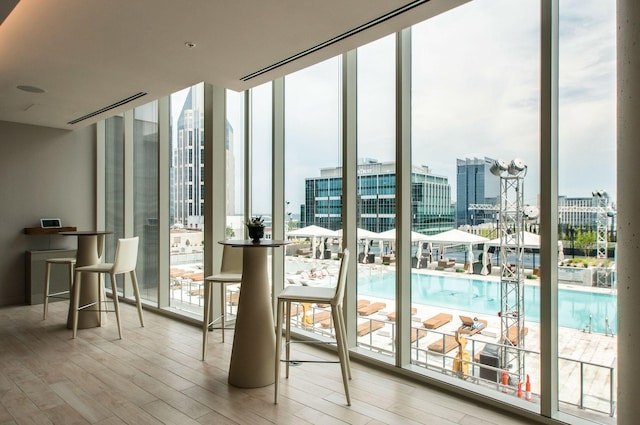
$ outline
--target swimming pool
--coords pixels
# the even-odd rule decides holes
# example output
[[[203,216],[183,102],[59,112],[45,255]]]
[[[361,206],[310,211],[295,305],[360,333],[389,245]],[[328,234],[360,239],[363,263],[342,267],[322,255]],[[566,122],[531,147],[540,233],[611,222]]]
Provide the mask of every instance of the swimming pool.
[[[483,315],[496,316],[500,309],[500,282],[447,276],[412,273],[412,303],[438,307],[444,309],[455,309]],[[559,326],[582,330],[588,326],[591,315],[592,332],[605,333],[608,318],[609,333],[617,331],[617,298],[616,294],[584,291],[572,289],[558,289],[558,314]],[[395,276],[392,272],[358,278],[358,295],[395,299]],[[525,285],[525,320],[539,323],[540,317],[539,301],[540,303],[539,289],[538,285]]]

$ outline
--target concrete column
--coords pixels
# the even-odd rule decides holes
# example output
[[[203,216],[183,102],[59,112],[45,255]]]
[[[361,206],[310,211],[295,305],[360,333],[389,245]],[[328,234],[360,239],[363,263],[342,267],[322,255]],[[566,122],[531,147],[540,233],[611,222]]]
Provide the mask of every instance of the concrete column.
[[[617,157],[618,211],[617,226],[618,236],[617,263],[618,297],[618,425],[637,424],[638,384],[640,380],[640,368],[638,350],[640,335],[640,278],[637,265],[640,254],[640,192],[637,186],[640,179],[640,169],[637,164],[640,159],[640,120],[637,115],[640,110],[640,3],[636,0],[618,0],[617,5],[618,36],[617,41],[617,90],[618,124]]]

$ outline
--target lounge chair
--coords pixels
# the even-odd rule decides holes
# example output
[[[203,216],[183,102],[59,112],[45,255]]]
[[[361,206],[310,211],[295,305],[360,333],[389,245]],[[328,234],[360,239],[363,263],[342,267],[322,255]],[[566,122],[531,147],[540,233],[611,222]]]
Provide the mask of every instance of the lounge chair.
[[[367,316],[377,312],[386,307],[386,303],[376,302],[357,309],[359,315],[363,316]]]
[[[517,326],[513,325],[508,329],[508,339],[511,344],[515,346],[519,346],[519,338],[518,333]],[[528,333],[528,329],[526,326],[523,330],[523,336],[526,336]]]
[[[324,310],[308,310],[306,315],[306,319],[304,321],[306,325],[312,326],[314,325],[330,319],[331,315],[330,311]]]
[[[423,326],[428,329],[436,329],[452,321],[453,315],[446,313],[440,313],[432,317],[423,321]]]
[[[396,317],[396,313],[395,311],[388,314],[387,315],[387,319],[390,321],[395,321]],[[417,314],[417,308],[411,308],[411,315],[413,315]]]
[[[431,351],[443,354],[445,354],[458,347],[458,344],[454,336],[448,335],[444,335],[435,342],[428,346],[428,350]]]
[[[412,327],[411,330],[411,343],[413,343],[427,335],[427,331],[424,329]]]
[[[446,268],[450,268],[455,266],[455,259],[440,259],[442,260],[438,260],[437,266],[440,267]]]
[[[382,328],[386,324],[382,321],[378,320],[368,320],[358,325],[357,330],[357,334],[360,338],[360,336],[364,336],[372,332]]]
[[[357,309],[359,309],[368,305],[371,303],[370,300],[364,299],[359,299],[357,303]]]
[[[462,320],[462,325],[457,329],[461,334],[470,335],[474,335],[479,332],[486,328],[488,323],[486,320],[481,319],[475,320],[467,316],[459,315],[461,322]]]

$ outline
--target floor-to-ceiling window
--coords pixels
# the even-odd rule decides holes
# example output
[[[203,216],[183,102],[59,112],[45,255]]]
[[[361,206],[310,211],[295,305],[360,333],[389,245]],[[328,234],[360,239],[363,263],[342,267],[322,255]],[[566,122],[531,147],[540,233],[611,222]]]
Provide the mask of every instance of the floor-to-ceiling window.
[[[336,57],[285,77],[284,113],[285,121],[285,154],[284,174],[286,207],[291,214],[291,229],[287,232],[293,243],[286,247],[285,266],[285,284],[298,284],[321,285],[335,284],[339,267],[340,245],[341,237],[330,232],[341,228],[341,193],[342,182],[340,132],[340,58]],[[333,324],[328,310],[316,305],[301,305],[296,312],[299,327],[324,335],[333,335]]]
[[[557,296],[558,300],[558,343],[559,349],[557,367],[560,385],[558,395],[561,411],[589,418],[595,410],[606,416],[615,413],[615,377],[617,350],[617,292],[615,270],[616,236],[615,231],[616,209],[616,44],[615,0],[596,0],[584,1],[564,0],[559,2],[559,120],[558,223],[559,255]]]
[[[272,181],[271,177],[272,173],[272,84],[268,83],[251,89],[251,172],[251,216],[260,216],[271,215],[272,207]],[[300,218],[289,201],[286,207],[287,223],[288,227],[293,227]]]
[[[435,372],[478,385],[477,391],[497,397],[518,397],[518,385],[530,377],[534,390],[540,381],[537,279],[534,252],[525,250],[519,237],[518,247],[501,245],[500,234],[522,234],[525,224],[514,218],[517,211],[537,207],[539,191],[539,76],[540,4],[537,0],[525,1],[481,0],[472,2],[412,27],[412,162],[414,167],[422,167],[412,180],[412,214],[414,228],[427,235],[412,252],[412,304],[417,327],[426,331],[411,353],[413,363],[425,368],[425,373]],[[494,175],[490,167],[499,159],[509,163],[517,157],[526,168],[519,173]],[[443,194],[448,205],[441,202]]]
[[[204,240],[203,227],[205,223],[204,210],[204,87],[202,83],[171,95],[170,105],[171,129],[169,148],[170,161],[169,178],[169,221],[170,279],[170,306],[188,312],[202,314],[204,269],[203,260],[203,248]]]
[[[135,196],[133,198],[133,234],[140,237],[138,260],[136,269],[141,297],[149,301],[157,302],[158,296],[158,183],[158,103],[155,101],[134,109],[133,150],[133,184]]]
[[[245,190],[244,177],[244,162],[245,155],[244,151],[245,129],[244,93],[226,90],[226,133],[225,137],[226,141],[226,181],[227,185],[226,196],[226,203],[227,229],[242,236],[242,224],[244,205],[244,194]]]
[[[112,258],[115,254],[115,250],[117,239],[124,236],[124,118],[121,114],[105,120],[105,149],[104,153],[105,163],[105,186],[104,190],[105,196],[104,202],[105,210],[105,220],[104,229],[114,233],[105,237],[105,247],[104,254],[105,258]]]
[[[394,356],[396,345],[395,307],[395,269],[396,209],[395,118],[395,33],[384,38],[357,49],[357,132],[358,136],[357,191],[357,251],[358,303],[357,340],[360,347]]]

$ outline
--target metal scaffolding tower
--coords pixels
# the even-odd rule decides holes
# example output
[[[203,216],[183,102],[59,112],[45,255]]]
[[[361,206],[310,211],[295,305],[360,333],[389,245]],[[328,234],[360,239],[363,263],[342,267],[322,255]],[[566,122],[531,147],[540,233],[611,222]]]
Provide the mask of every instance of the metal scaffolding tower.
[[[500,177],[499,229],[501,264],[500,280],[501,284],[501,330],[502,342],[505,346],[501,352],[502,367],[511,369],[510,374],[516,376],[516,382],[521,382],[524,375],[524,338],[525,334],[524,287],[524,193],[523,186],[526,167],[521,160],[513,160],[508,166],[502,161],[498,160],[492,169],[492,173]]]
[[[596,276],[595,285],[599,287],[608,287],[615,282],[609,282],[608,257],[608,225],[609,217],[615,217],[615,209],[611,206],[609,197],[605,191],[592,192],[592,194],[596,202],[595,206],[558,206],[558,213],[591,213],[595,214],[596,234]],[[469,210],[487,210],[500,211],[500,206],[488,204],[469,204]]]
[[[592,192],[596,202],[595,210],[596,214],[596,226],[597,230],[596,243],[596,259],[597,263],[596,274],[596,286],[601,287],[606,287],[607,286],[607,231],[608,215],[609,199],[606,192],[602,191]]]

